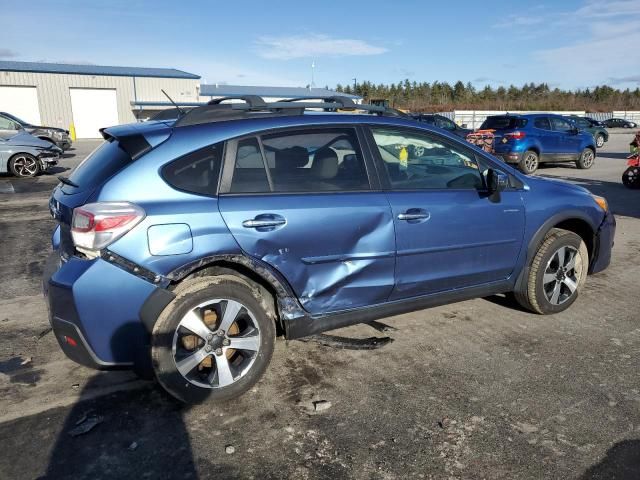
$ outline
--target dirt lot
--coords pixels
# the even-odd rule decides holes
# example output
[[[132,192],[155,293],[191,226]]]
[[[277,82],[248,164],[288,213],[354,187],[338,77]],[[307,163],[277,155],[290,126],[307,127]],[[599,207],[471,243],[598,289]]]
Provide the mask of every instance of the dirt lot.
[[[384,319],[393,328],[393,343],[374,351],[339,350],[314,343],[278,341],[270,370],[254,390],[235,402],[186,408],[174,402],[152,383],[140,381],[128,372],[94,372],[65,359],[49,330],[45,306],[39,292],[42,263],[48,251],[52,223],[46,208],[48,194],[56,181],[50,174],[31,181],[0,177],[0,305],[0,479],[64,478],[476,478],[499,479],[529,478],[640,479],[640,308],[636,291],[640,282],[640,193],[626,190],[620,182],[631,135],[612,135],[591,171],[581,171],[569,166],[544,167],[539,174],[565,178],[607,196],[619,222],[612,268],[589,279],[582,296],[568,312],[547,318],[524,312],[501,297],[481,299]],[[79,143],[57,172],[74,167],[96,144]],[[84,418],[101,422],[90,432],[73,438],[69,433]],[[383,335],[364,325],[335,332],[354,337]],[[329,409],[314,412],[312,401],[330,401]]]

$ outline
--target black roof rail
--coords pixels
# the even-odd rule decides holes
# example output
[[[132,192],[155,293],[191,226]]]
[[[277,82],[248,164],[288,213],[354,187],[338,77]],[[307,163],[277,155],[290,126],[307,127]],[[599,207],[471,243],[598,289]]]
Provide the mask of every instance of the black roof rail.
[[[255,114],[266,115],[302,115],[306,109],[331,111],[344,110],[359,110],[366,111],[376,114],[411,118],[408,115],[395,109],[365,104],[357,104],[347,97],[337,96],[324,98],[322,102],[313,102],[314,97],[306,98],[286,99],[282,101],[266,103],[262,97],[252,95],[225,97],[213,100],[207,104],[189,111],[175,122],[174,127],[202,124],[220,121],[247,118]],[[221,103],[226,100],[243,100],[245,103]]]

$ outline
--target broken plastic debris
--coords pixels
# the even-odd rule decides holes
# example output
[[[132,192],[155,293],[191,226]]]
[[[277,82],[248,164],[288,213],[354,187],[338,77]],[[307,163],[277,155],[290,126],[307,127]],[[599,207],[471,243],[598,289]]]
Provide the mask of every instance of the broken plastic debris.
[[[98,425],[103,422],[104,418],[99,415],[83,415],[80,420],[76,423],[76,427],[68,432],[70,436],[75,437],[88,433],[90,431]]]

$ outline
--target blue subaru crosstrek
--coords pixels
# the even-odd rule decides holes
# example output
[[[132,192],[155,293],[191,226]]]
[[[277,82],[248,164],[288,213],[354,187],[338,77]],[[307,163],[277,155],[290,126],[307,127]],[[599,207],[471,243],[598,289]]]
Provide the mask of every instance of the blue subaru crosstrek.
[[[603,271],[610,261],[616,223],[605,200],[576,185],[525,176],[492,156],[454,136],[381,107],[356,105],[341,96],[322,103],[288,101],[268,104],[258,97],[244,97],[244,102],[208,104],[179,114],[179,118],[106,128],[102,133],[106,141],[52,191],[50,210],[59,223],[53,235],[53,251],[44,281],[53,329],[62,349],[75,362],[98,369],[127,368],[155,377],[172,395],[185,402],[228,399],[241,394],[255,384],[268,366],[278,334],[290,339],[427,307],[496,294],[513,293],[519,303],[534,313],[549,314],[565,311],[577,298],[588,274]]]
[[[565,162],[575,162],[577,168],[584,169],[591,168],[595,162],[596,152],[596,145],[593,135],[588,132],[579,130],[573,122],[565,117],[559,115],[547,114],[510,115],[488,116],[481,126],[479,130],[491,130],[494,134],[494,154],[508,163],[515,164],[524,174],[532,174],[537,170],[540,163]]]

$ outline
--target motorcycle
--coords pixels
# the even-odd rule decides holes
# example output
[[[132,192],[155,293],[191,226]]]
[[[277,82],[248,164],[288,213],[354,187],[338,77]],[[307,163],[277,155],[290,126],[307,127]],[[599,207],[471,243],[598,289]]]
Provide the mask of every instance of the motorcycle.
[[[622,182],[625,187],[632,189],[640,189],[640,131],[637,132],[634,140],[630,144],[630,148],[631,154],[628,158],[627,165],[628,167],[622,175]]]

